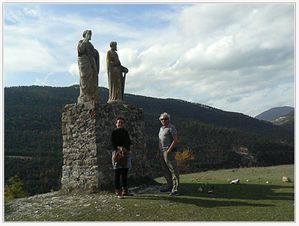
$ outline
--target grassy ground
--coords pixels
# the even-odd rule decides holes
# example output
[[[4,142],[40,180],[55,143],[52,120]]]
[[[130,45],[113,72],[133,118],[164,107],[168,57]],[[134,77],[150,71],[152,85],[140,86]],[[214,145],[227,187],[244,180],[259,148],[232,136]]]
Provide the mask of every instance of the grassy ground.
[[[20,218],[8,203],[5,217],[6,221],[16,220],[27,221],[129,221],[294,221],[294,165],[284,165],[280,166],[255,168],[247,168],[224,170],[210,171],[191,174],[181,175],[180,196],[171,197],[167,194],[157,192],[153,194],[140,194],[120,200],[116,198],[110,193],[100,193],[84,196],[74,196],[66,205],[57,205],[55,208],[47,209],[30,210],[36,214],[24,214]],[[288,183],[282,182],[282,176],[288,176],[292,182]],[[240,184],[230,184],[231,179],[240,179]],[[156,182],[164,183],[164,178],[157,178]],[[63,201],[67,196],[62,196],[58,198]],[[80,199],[82,204],[78,205]]]

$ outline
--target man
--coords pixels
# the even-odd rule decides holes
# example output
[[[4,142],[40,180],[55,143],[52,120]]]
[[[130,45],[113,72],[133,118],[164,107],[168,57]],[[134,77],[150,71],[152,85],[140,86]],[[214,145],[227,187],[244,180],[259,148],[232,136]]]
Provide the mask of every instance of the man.
[[[125,119],[122,117],[118,117],[116,120],[116,127],[113,131],[111,135],[111,142],[113,147],[112,160],[113,168],[115,173],[114,178],[115,191],[118,198],[124,198],[124,196],[126,196],[130,195],[128,191],[128,186],[127,181],[128,173],[130,162],[127,162],[131,160],[130,159],[130,150],[132,143],[128,132],[124,127],[125,123]],[[122,183],[122,190],[121,187],[121,181]]]
[[[176,147],[178,140],[177,136],[177,132],[174,126],[170,122],[170,115],[165,112],[160,115],[159,119],[162,125],[159,132],[159,144],[157,152],[157,159],[160,159],[161,164],[163,173],[166,180],[167,184],[166,188],[162,189],[161,192],[170,192],[170,195],[178,195],[179,179],[179,175],[177,165],[175,158],[176,151]]]

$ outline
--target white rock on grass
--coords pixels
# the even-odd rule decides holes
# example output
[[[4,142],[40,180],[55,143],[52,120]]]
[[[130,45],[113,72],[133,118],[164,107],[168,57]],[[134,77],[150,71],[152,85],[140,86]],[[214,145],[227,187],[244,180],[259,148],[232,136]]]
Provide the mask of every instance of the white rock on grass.
[[[231,181],[230,184],[236,184],[240,183],[240,179],[235,179]]]
[[[282,179],[283,182],[291,182],[290,178],[286,176],[283,176]]]

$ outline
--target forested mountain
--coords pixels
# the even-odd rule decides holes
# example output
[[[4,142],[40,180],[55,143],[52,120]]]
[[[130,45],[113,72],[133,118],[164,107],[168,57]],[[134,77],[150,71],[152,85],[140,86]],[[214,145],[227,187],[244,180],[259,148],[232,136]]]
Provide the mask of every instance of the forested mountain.
[[[157,146],[157,135],[160,125],[158,118],[161,113],[166,111],[171,115],[172,121],[177,128],[179,135],[179,142],[178,151],[187,150],[192,153],[192,158],[185,160],[182,172],[190,172],[211,169],[253,166],[262,166],[293,163],[294,159],[294,132],[281,126],[273,125],[272,123],[259,120],[240,113],[227,112],[207,106],[174,99],[161,99],[128,94],[125,94],[125,101],[144,109],[145,130],[148,154],[148,162],[153,170],[152,176],[158,176],[160,171],[158,163],[154,159]],[[22,179],[26,190],[30,195],[59,189],[62,159],[61,113],[66,104],[75,103],[79,94],[79,85],[68,87],[44,87],[38,86],[4,88],[5,100],[4,104],[5,118],[5,181],[17,174]],[[106,88],[100,87],[101,102],[106,102],[108,98],[108,92]]]

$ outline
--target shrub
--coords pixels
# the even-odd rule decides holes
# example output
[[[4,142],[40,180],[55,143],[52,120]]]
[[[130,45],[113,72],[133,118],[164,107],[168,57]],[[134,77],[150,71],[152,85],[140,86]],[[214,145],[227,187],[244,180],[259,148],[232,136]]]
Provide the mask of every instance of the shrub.
[[[5,194],[5,201],[8,201],[16,198],[20,198],[28,196],[28,195],[23,189],[23,183],[21,179],[20,179],[17,175],[10,178],[9,178],[8,182],[5,186],[4,192]]]

